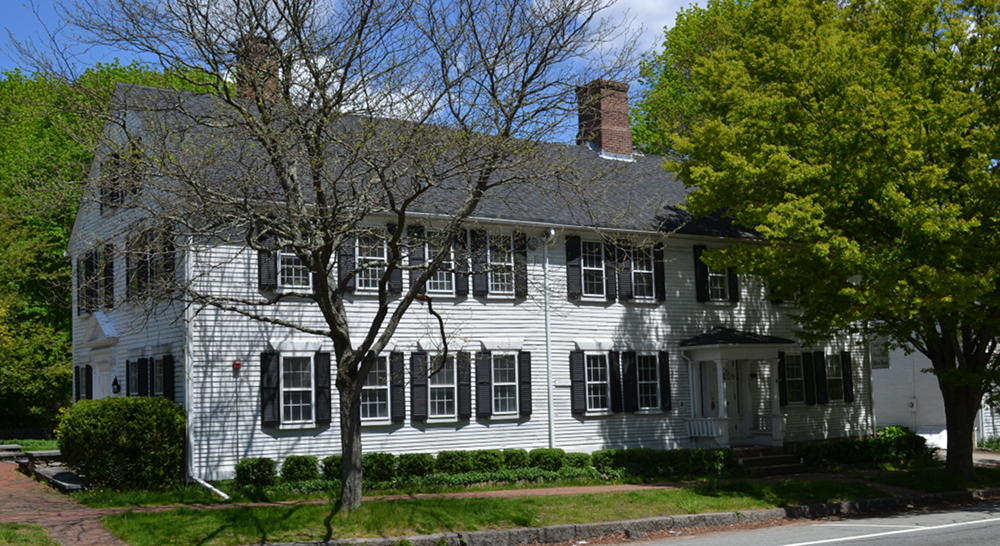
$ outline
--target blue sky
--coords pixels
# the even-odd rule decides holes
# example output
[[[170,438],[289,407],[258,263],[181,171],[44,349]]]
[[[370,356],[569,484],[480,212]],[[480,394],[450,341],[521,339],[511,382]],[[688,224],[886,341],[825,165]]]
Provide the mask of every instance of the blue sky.
[[[10,56],[9,35],[20,41],[45,39],[45,24],[53,31],[60,25],[51,0],[0,0],[0,25],[4,30],[0,40],[0,69],[16,69],[20,65]],[[626,12],[645,28],[641,45],[646,49],[655,47],[661,42],[664,27],[672,24],[677,10],[681,7],[688,5],[688,0],[619,0],[609,11],[609,15],[621,15]],[[126,61],[130,59],[119,52],[104,50],[88,53],[79,59],[82,64],[88,65],[100,60],[109,61],[117,56]],[[32,9],[32,3],[41,17],[41,22]]]

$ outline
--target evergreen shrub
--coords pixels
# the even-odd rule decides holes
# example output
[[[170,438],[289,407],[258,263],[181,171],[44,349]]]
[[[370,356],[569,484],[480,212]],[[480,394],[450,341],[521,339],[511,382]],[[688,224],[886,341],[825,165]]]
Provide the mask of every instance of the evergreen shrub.
[[[559,470],[563,467],[565,456],[565,451],[560,448],[538,448],[530,451],[529,455],[531,467],[554,472]]]
[[[504,458],[504,468],[513,470],[517,469],[530,468],[530,459],[527,451],[524,449],[511,448],[513,449],[505,449],[502,451]]]
[[[284,459],[281,469],[281,476],[284,482],[300,482],[318,479],[319,475],[318,464],[318,459],[314,456],[289,455]]]
[[[564,460],[565,466],[571,468],[586,468],[592,466],[592,458],[590,454],[584,453],[566,453]]]
[[[341,480],[342,464],[343,459],[341,455],[332,455],[322,459],[321,464],[323,477],[327,480]]]
[[[368,453],[362,455],[362,474],[365,479],[373,481],[387,481],[393,479],[396,475],[396,456],[390,453]]]
[[[436,467],[438,472],[450,474],[455,474],[473,471],[470,452],[466,451],[442,451],[438,453],[436,460]]]
[[[269,458],[243,458],[235,465],[235,481],[241,485],[251,487],[265,487],[275,484],[277,475],[276,470],[276,464],[274,460]]]
[[[470,452],[472,466],[472,470],[478,472],[496,472],[504,469],[504,457],[501,450],[479,450]]]
[[[425,476],[431,474],[435,471],[435,460],[433,455],[426,453],[410,453],[399,455],[397,461],[397,471],[399,476],[404,478]]]

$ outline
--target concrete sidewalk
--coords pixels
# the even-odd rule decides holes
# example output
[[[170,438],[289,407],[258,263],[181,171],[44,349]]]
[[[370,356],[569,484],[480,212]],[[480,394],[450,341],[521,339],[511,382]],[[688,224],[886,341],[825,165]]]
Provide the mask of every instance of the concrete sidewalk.
[[[641,538],[645,533],[672,527],[721,526],[761,520],[826,516],[874,510],[904,509],[908,506],[924,506],[950,502],[966,502],[985,497],[1000,496],[1000,489],[926,496],[914,490],[860,480],[861,475],[872,472],[803,474],[762,478],[766,480],[803,479],[836,479],[863,483],[884,491],[893,497],[739,513],[695,514],[638,520],[470,533],[447,533],[422,537],[408,537],[415,546],[433,546],[443,539],[446,544],[477,546],[511,546],[536,542],[564,542],[620,533],[629,538]],[[99,518],[131,510],[136,513],[169,511],[177,506],[92,509],[20,473],[15,464],[0,461],[0,523],[31,523],[41,525],[62,546],[115,546],[124,545],[100,524]],[[567,487],[439,494],[399,495],[364,497],[368,500],[414,499],[444,496],[464,498],[477,497],[516,497],[583,494],[683,487],[692,483],[677,483]],[[187,506],[196,509],[225,509],[240,506],[280,506],[325,503],[325,500],[264,503],[248,503]],[[1000,454],[976,451],[975,464],[982,467],[1000,467]],[[399,538],[364,540],[369,546],[391,546]],[[358,544],[355,540],[301,544]]]

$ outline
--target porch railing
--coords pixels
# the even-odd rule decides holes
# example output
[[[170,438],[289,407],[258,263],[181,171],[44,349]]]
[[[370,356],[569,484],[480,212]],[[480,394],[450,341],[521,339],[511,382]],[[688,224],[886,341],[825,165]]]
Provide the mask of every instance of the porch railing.
[[[697,437],[720,438],[724,436],[728,421],[724,418],[687,418],[688,432],[690,437]]]

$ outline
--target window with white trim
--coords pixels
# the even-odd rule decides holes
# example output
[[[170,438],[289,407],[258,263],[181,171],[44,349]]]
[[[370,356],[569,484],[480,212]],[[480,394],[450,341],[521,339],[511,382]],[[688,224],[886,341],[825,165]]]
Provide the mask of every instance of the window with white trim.
[[[728,301],[729,297],[728,274],[726,269],[717,269],[709,266],[708,271],[709,295],[711,300],[716,301]]]
[[[587,411],[606,411],[611,409],[610,402],[610,382],[607,353],[585,354],[585,374]]]
[[[278,252],[278,284],[279,288],[307,291],[312,289],[311,282],[311,274],[306,266],[299,257],[293,252],[283,250]]]
[[[127,396],[137,396],[139,393],[139,364],[137,360],[129,360],[127,363],[128,384],[127,391]]]
[[[605,297],[605,267],[604,244],[600,242],[586,241],[582,241],[581,246],[582,290],[584,296]]]
[[[457,385],[455,359],[452,355],[447,357],[444,362],[440,362],[440,357],[431,355],[429,358],[431,374],[428,383],[428,416],[432,418],[441,418],[456,417],[457,395]]]
[[[516,353],[492,353],[493,415],[517,415],[519,411],[518,398],[518,375]]]
[[[356,249],[356,264],[359,269],[356,279],[357,290],[377,290],[380,278],[384,275],[387,265],[388,252],[385,238],[375,234],[363,234],[358,236],[358,243]]]
[[[489,294],[514,295],[514,265],[513,236],[508,234],[492,234],[488,236],[487,255],[489,286]]]
[[[655,300],[654,283],[654,262],[652,250],[649,248],[640,248],[631,249],[632,257],[632,282],[633,298],[639,300]]]
[[[435,294],[444,294],[449,295],[454,294],[454,250],[450,248],[445,251],[443,259],[434,275],[429,278],[425,286],[428,293]],[[427,234],[426,251],[425,257],[428,261],[432,260],[442,249],[440,241],[444,239],[444,234],[437,232],[431,232]]]
[[[165,378],[164,373],[164,365],[163,358],[162,356],[153,360],[152,386],[153,396],[162,396],[164,393],[164,382]]]
[[[805,384],[802,355],[789,355],[785,354],[786,386],[787,398],[789,403],[805,402]]]
[[[310,423],[314,420],[313,373],[313,358],[308,356],[289,356],[281,355],[280,381],[281,403],[281,424],[292,423]]]
[[[389,418],[389,385],[388,358],[384,356],[379,356],[369,372],[364,383],[361,395],[361,416],[363,420],[384,420]]]
[[[839,354],[825,355],[827,390],[829,401],[844,401],[844,395],[843,372],[841,358]]]
[[[659,366],[658,356],[654,354],[638,354],[636,362],[637,381],[638,391],[638,406],[640,410],[661,409],[660,396],[660,389]]]

